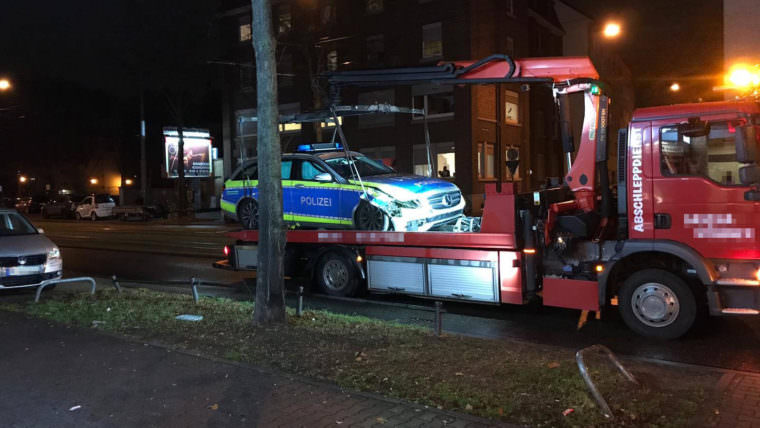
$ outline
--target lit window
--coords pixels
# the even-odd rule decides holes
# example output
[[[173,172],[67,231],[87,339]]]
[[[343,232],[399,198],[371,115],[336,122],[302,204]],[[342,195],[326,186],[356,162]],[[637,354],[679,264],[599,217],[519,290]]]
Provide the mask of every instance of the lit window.
[[[490,142],[482,142],[478,144],[478,176],[480,180],[491,180],[495,179],[495,157],[494,144]]]
[[[320,127],[322,128],[333,127],[335,126],[334,119],[329,119],[323,122],[320,122]],[[342,116],[338,116],[338,121],[342,126],[343,124],[343,118]]]
[[[241,24],[239,27],[239,38],[240,42],[243,42],[248,41],[252,39],[252,28],[250,23],[245,23],[247,24]]]
[[[438,143],[431,144],[431,166],[435,172],[434,176],[442,178],[453,179],[456,173],[455,154],[455,148],[454,143],[450,142]],[[425,145],[415,145],[413,148],[413,162],[414,174],[428,176],[428,167],[427,150]]]
[[[443,55],[442,36],[442,27],[440,22],[437,23],[429,24],[422,27],[422,55],[423,59],[431,59],[440,57]]]
[[[291,133],[300,132],[302,128],[302,124],[300,123],[286,123],[284,124],[280,124],[279,127],[280,132],[285,133]]]
[[[366,10],[368,14],[377,14],[383,12],[384,9],[383,0],[366,0]]]

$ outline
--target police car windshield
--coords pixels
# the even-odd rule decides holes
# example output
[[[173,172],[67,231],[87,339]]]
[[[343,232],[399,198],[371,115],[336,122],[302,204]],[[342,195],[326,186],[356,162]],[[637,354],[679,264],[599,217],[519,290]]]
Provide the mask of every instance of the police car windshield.
[[[365,156],[353,156],[353,161],[361,177],[378,175],[394,173],[394,170],[377,161],[371,159]],[[336,157],[338,158],[327,159],[325,160],[327,164],[343,177],[347,179],[353,178],[352,177],[350,162],[346,157]]]

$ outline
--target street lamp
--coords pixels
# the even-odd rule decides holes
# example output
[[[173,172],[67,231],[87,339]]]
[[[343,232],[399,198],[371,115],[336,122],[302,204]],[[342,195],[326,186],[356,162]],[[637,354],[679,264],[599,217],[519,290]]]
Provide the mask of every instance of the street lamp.
[[[0,80],[0,91],[6,91],[10,89],[11,88],[11,84],[9,80],[4,78],[3,78],[1,79]]]
[[[23,175],[20,175],[18,179],[19,181],[19,183],[26,183],[27,181],[27,177]]]
[[[89,184],[96,185],[98,183],[98,179],[96,178],[90,178],[89,182],[91,183]]]
[[[129,186],[133,184],[133,180],[131,179],[126,179],[125,182],[126,185]]]
[[[605,38],[612,39],[619,37],[622,31],[621,25],[619,23],[612,21],[605,23],[602,33]]]
[[[680,91],[681,88],[679,83],[677,82],[675,82],[670,85],[669,90],[672,92],[676,92]]]

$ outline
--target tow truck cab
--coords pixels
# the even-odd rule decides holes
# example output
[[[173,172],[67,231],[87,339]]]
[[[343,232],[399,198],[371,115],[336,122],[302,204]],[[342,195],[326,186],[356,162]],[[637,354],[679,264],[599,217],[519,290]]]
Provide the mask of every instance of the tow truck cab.
[[[626,247],[649,251],[649,259],[680,260],[687,265],[686,269],[705,285],[711,313],[757,313],[760,308],[760,249],[757,239],[757,230],[760,225],[760,199],[758,195],[758,143],[755,128],[760,122],[760,106],[754,102],[716,102],[658,107],[637,110],[622,142],[621,153],[627,153],[626,163],[619,173],[618,193],[620,222],[627,226]]]

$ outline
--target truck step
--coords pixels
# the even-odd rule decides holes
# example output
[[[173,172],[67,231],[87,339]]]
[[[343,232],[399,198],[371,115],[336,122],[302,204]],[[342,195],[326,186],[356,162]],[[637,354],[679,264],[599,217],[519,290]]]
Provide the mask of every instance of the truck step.
[[[760,311],[754,309],[744,308],[723,308],[721,311],[722,314],[729,315],[755,315],[760,314]]]

